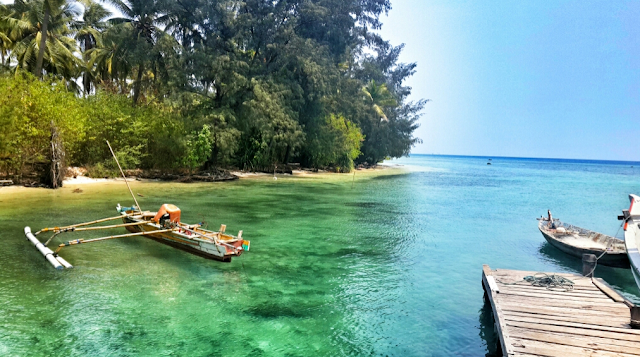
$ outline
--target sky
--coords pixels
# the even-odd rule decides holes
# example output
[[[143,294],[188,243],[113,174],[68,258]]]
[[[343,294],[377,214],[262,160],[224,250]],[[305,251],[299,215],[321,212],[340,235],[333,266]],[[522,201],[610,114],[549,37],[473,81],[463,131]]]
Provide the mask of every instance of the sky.
[[[416,135],[424,142],[415,146],[411,153],[461,155],[534,157],[640,161],[640,1],[510,1],[392,0],[392,9],[383,20],[382,36],[394,45],[406,44],[400,62],[417,62],[416,73],[405,83],[413,88],[411,100],[430,99],[424,109]]]

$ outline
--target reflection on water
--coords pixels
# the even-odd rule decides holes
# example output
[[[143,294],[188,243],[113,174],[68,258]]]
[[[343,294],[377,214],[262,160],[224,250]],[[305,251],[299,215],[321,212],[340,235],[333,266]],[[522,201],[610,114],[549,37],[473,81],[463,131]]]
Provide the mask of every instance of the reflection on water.
[[[581,258],[578,258],[565,253],[554,247],[546,241],[543,240],[539,248],[539,252],[542,258],[549,262],[557,265],[563,268],[562,270],[568,272],[579,274],[581,274],[582,270],[582,263]]]
[[[483,296],[484,303],[479,311],[479,321],[480,325],[479,330],[479,336],[484,342],[487,349],[485,357],[498,357],[502,356],[499,338],[495,328],[495,322],[490,301],[485,292]]]

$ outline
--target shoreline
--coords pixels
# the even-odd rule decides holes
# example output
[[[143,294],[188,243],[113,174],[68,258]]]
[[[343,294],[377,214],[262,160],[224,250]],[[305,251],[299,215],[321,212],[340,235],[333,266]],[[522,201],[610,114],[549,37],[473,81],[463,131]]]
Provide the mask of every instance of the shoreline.
[[[344,176],[351,176],[358,172],[374,175],[384,172],[389,172],[397,170],[402,170],[406,166],[395,164],[386,164],[382,163],[374,167],[356,169],[349,173],[339,173],[322,170],[315,172],[308,170],[292,170],[292,174],[284,173],[275,173],[276,179],[287,178],[319,178],[325,176],[331,177]],[[142,178],[134,176],[128,176],[127,181],[131,182],[158,183],[162,182],[167,183],[191,184],[194,183],[221,183],[239,180],[254,180],[274,177],[274,173],[258,172],[248,172],[238,170],[234,171],[229,171],[229,173],[237,177],[237,179],[212,181],[195,181],[187,182],[178,180],[165,180],[153,178]],[[92,178],[85,176],[79,176],[75,177],[68,177],[63,180],[63,185],[61,189],[69,188],[69,186],[76,188],[86,185],[105,184],[121,183],[124,182],[123,177],[105,178]],[[42,189],[47,190],[54,190],[47,187],[30,187],[17,184],[6,186],[0,186],[0,193],[4,192],[7,193],[25,190],[29,191]]]

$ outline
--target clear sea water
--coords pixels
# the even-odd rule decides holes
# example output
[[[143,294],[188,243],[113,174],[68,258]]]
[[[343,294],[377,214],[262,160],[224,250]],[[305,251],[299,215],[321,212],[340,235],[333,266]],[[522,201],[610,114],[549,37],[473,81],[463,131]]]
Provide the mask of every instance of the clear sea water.
[[[184,222],[204,221],[216,229],[223,222],[233,234],[240,228],[251,242],[251,251],[227,264],[206,260],[141,237],[64,248],[61,255],[76,266],[73,270],[55,271],[22,236],[25,224],[36,230],[46,226],[69,224],[114,215],[116,203],[131,204],[124,182],[70,186],[60,190],[0,188],[1,255],[0,284],[0,356],[493,356],[496,344],[490,309],[484,304],[481,283],[482,263],[495,268],[580,273],[581,262],[549,247],[537,229],[536,219],[550,210],[561,220],[604,233],[621,235],[616,217],[628,204],[628,193],[640,193],[640,163],[500,158],[470,157],[414,156],[389,162],[403,167],[375,173],[342,174],[251,179],[215,184],[132,183],[143,209],[155,210],[163,203],[174,203],[182,209]],[[640,294],[629,271],[598,266],[596,273],[633,301],[640,302]],[[99,235],[71,233],[66,239],[95,237]]]

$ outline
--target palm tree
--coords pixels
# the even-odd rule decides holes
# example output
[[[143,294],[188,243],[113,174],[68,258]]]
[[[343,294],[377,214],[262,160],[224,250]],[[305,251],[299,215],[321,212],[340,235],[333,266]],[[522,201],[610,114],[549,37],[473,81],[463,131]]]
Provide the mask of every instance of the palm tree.
[[[362,88],[362,92],[364,93],[365,97],[365,101],[369,103],[372,107],[375,112],[380,116],[380,121],[389,121],[383,109],[397,107],[397,102],[396,100],[385,84],[376,84],[375,80],[371,80],[368,85]]]
[[[83,20],[76,23],[77,27],[76,38],[79,42],[85,64],[82,81],[85,94],[89,94],[91,90],[91,82],[95,79],[89,66],[85,65],[90,61],[90,50],[99,45],[101,40],[101,32],[107,28],[108,24],[106,20],[111,16],[111,12],[106,9],[100,4],[92,0],[78,0],[84,6]]]
[[[11,7],[12,15],[3,18],[4,22],[10,29],[9,38],[14,39],[13,52],[18,68],[32,71],[37,76],[41,76],[43,68],[48,73],[55,74],[70,80],[77,74],[77,69],[80,64],[80,59],[74,55],[78,51],[75,41],[68,36],[72,33],[70,27],[78,13],[77,9],[71,4],[66,1],[58,0],[30,1],[16,0]]]
[[[131,38],[131,31],[127,28],[120,26],[110,28],[100,35],[97,46],[91,49],[86,52],[88,58],[87,67],[93,70],[93,77],[100,78],[103,84],[113,83],[120,88],[120,92],[123,93],[127,91],[127,80],[132,70],[132,66],[130,60],[131,56],[125,39]]]
[[[169,20],[169,16],[165,13],[166,9],[160,0],[106,0],[120,11],[125,16],[109,20],[112,24],[124,26],[131,30],[131,37],[128,42],[129,49],[128,53],[134,56],[133,60],[137,65],[137,73],[133,88],[133,105],[137,104],[140,94],[142,81],[145,70],[145,66],[151,59],[151,55],[154,51],[154,47],[161,36],[169,36],[159,27],[167,24]]]
[[[13,42],[10,37],[10,28],[6,25],[5,17],[10,16],[11,13],[8,7],[0,4],[0,66],[5,66],[5,54],[12,48]]]

